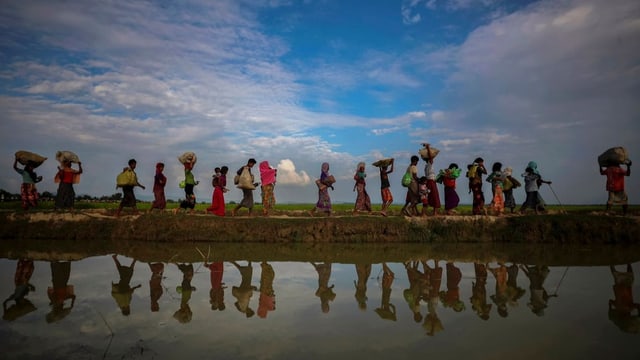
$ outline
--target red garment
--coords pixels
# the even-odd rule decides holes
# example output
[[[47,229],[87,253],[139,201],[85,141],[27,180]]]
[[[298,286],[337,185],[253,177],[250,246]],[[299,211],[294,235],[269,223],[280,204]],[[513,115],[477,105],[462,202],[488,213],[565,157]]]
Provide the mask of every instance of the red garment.
[[[606,189],[607,191],[618,192],[624,190],[624,178],[627,173],[627,171],[618,166],[610,166],[612,167],[607,167],[604,173],[607,177]]]
[[[212,195],[212,203],[210,207],[206,209],[208,213],[209,212],[215,215],[220,216],[225,216],[225,206],[224,193],[223,189],[226,185],[226,175],[220,175],[218,179],[217,185],[214,187],[214,191]]]

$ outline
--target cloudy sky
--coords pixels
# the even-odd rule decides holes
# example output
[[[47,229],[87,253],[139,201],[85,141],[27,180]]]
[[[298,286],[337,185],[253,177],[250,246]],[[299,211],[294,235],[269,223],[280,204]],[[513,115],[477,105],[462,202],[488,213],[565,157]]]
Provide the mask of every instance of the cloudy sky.
[[[155,162],[166,162],[167,197],[178,199],[183,192],[177,185],[184,175],[177,156],[188,150],[197,153],[196,178],[202,182],[195,190],[200,201],[210,201],[212,168],[226,164],[233,172],[251,156],[278,168],[277,201],[314,203],[321,162],[328,161],[338,182],[332,195],[335,202],[353,202],[353,174],[356,164],[394,156],[398,165],[390,180],[397,204],[405,200],[400,178],[423,141],[442,150],[435,163],[441,169],[454,162],[464,166],[480,155],[489,167],[498,160],[520,174],[529,160],[537,161],[543,177],[553,181],[552,189],[545,185],[541,193],[550,204],[600,204],[606,202],[605,179],[599,175],[596,157],[610,146],[626,146],[631,156],[639,155],[640,100],[640,2],[633,0],[557,0],[549,1],[455,0],[359,1],[309,0],[59,1],[5,1],[0,10],[0,142],[1,152],[0,188],[18,193],[21,179],[11,168],[15,150],[29,150],[50,158],[37,171],[46,178],[38,189],[55,192],[56,150],[72,150],[82,158],[85,173],[75,192],[100,196],[115,193],[115,177],[130,158],[138,159],[138,176],[148,189],[137,191],[139,198],[150,198]],[[380,202],[377,169],[368,165],[368,188],[374,203]],[[640,202],[640,173],[626,179],[631,203]],[[458,181],[462,202],[471,203],[464,179]],[[227,201],[238,201],[242,194],[237,189],[227,194]],[[520,190],[515,199],[524,200],[524,190]]]

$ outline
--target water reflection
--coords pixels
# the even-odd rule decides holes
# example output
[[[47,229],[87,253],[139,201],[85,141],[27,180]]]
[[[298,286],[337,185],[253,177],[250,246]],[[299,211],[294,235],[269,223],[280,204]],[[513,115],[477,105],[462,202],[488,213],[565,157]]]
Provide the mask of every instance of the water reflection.
[[[636,335],[640,330],[640,304],[634,301],[632,292],[640,289],[634,278],[640,262],[613,266],[572,267],[506,262],[470,262],[442,259],[408,259],[403,262],[355,263],[337,263],[329,261],[289,262],[258,260],[211,260],[202,255],[202,262],[180,261],[141,261],[121,255],[94,257],[76,261],[0,260],[0,283],[7,294],[0,331],[8,358],[41,357],[72,358],[75,351],[87,351],[94,357],[117,358],[139,358],[143,352],[161,358],[206,356],[214,352],[223,358],[313,358],[328,356],[339,359],[366,356],[370,358],[421,356],[427,346],[433,354],[489,358],[516,356],[523,358],[594,358],[609,356],[632,359],[640,355]],[[236,310],[226,311],[225,297],[230,290]],[[110,282],[113,300],[103,292]],[[499,337],[504,345],[498,349],[491,345]],[[463,337],[471,350],[457,345]],[[571,333],[579,334],[576,340],[566,338]],[[114,282],[114,264],[120,279]],[[522,349],[540,348],[530,354]],[[34,290],[47,287],[47,294]],[[584,343],[593,344],[585,350]]]

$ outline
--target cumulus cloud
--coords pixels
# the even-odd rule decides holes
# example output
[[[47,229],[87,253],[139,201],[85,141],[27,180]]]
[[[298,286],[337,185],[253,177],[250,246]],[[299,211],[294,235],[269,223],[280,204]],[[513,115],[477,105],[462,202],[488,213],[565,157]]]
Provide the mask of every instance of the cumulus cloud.
[[[276,167],[278,171],[277,178],[278,184],[289,185],[304,186],[309,184],[311,180],[308,174],[304,171],[297,172],[296,167],[293,161],[289,159],[281,159]]]

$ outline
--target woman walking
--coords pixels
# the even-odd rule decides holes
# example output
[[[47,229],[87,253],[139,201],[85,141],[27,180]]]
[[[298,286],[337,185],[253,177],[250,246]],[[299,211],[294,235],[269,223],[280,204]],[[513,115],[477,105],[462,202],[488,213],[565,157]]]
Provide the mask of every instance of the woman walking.
[[[262,161],[259,165],[259,169],[261,178],[261,182],[263,213],[264,216],[268,216],[270,210],[274,207],[276,199],[275,200],[274,189],[276,182],[277,169],[272,168],[267,161]]]
[[[357,191],[357,195],[355,205],[353,210],[353,214],[356,214],[360,211],[365,211],[370,214],[371,210],[371,203],[370,198],[366,190],[366,182],[365,163],[363,162],[359,162],[354,176],[355,183],[354,187],[354,191]]]
[[[321,166],[321,170],[320,179],[316,180],[316,184],[318,185],[318,199],[316,205],[309,211],[309,215],[313,216],[316,210],[318,209],[323,212],[330,216],[332,210],[331,201],[328,190],[330,187],[333,191],[333,178],[329,172],[329,163],[325,162]]]
[[[64,160],[62,163],[62,167],[58,167],[58,172],[53,181],[59,183],[55,201],[54,210],[66,208],[73,210],[75,199],[75,192],[72,185],[79,183],[79,178],[83,171],[81,162],[78,162],[78,169],[72,169],[70,160]]]

